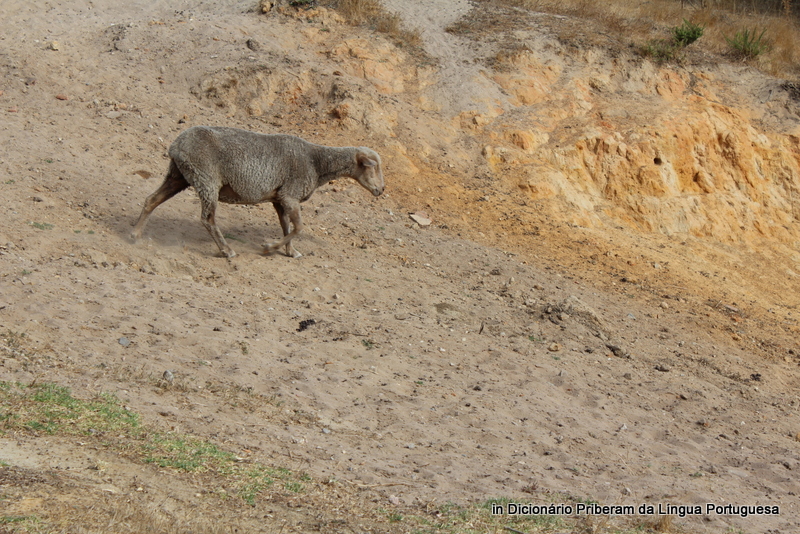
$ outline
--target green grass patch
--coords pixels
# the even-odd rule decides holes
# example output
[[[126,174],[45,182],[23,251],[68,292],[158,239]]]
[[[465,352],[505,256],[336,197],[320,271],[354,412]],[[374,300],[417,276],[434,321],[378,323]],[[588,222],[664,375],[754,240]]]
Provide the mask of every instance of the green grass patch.
[[[188,472],[216,470],[233,461],[234,457],[232,453],[220,449],[215,445],[205,441],[188,437],[169,434],[156,434],[140,447],[145,454],[144,461],[148,463],[153,463],[163,468],[167,467]]]
[[[30,224],[33,227],[40,230],[49,230],[55,227],[53,226],[55,225],[48,223],[42,223],[31,221]]]
[[[733,38],[725,37],[726,41],[736,54],[748,59],[752,59],[765,52],[771,47],[769,43],[764,37],[767,29],[763,29],[760,35],[755,28],[752,32],[748,29],[744,29],[736,32]]]
[[[0,428],[0,436],[11,430],[25,430],[44,434],[87,435],[112,432],[140,433],[139,417],[121,406],[116,398],[107,394],[101,394],[90,400],[82,400],[72,397],[69,389],[52,384],[43,384],[27,386],[20,384],[2,383],[0,390],[0,420],[4,424]]]
[[[153,430],[142,424],[138,415],[123,407],[113,395],[104,393],[87,400],[74,397],[68,388],[49,383],[29,385],[0,381],[0,437],[14,432],[69,436],[78,435],[98,438],[103,446],[123,452],[130,458],[166,469],[194,473],[206,473],[223,478],[247,504],[255,504],[258,495],[269,489],[280,488],[286,494],[304,493],[311,478],[307,474],[248,462],[208,441],[189,436]],[[280,486],[273,487],[275,481],[283,482]]]

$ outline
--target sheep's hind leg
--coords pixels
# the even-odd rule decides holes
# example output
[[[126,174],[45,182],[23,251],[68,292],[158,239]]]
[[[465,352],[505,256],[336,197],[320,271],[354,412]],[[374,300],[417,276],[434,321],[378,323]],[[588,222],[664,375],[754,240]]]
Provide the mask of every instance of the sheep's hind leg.
[[[265,246],[264,254],[270,255],[276,253],[281,246],[286,246],[287,255],[297,258],[302,255],[291,245],[292,239],[302,230],[303,226],[300,211],[300,203],[295,200],[285,200],[280,203],[272,204],[276,207],[284,234],[283,238],[277,242]],[[289,222],[291,222],[293,229],[289,233]]]
[[[288,214],[281,204],[276,201],[273,205],[278,215],[284,238],[290,233],[290,219]],[[295,258],[302,256],[302,254],[298,252],[290,242],[286,244],[286,255]],[[271,245],[267,245],[268,250]]]
[[[136,242],[140,237],[150,215],[154,209],[180,192],[189,187],[189,184],[179,170],[173,161],[171,161],[166,178],[158,189],[146,199],[141,214],[130,235],[133,242]]]

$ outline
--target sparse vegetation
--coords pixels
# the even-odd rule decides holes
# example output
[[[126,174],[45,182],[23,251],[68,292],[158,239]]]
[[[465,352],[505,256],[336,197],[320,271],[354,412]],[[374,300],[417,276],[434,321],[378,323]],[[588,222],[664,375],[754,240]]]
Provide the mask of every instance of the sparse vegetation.
[[[646,43],[638,46],[641,53],[658,61],[685,60],[683,49],[702,35],[702,50],[714,54],[733,49],[745,59],[758,58],[758,65],[770,74],[785,78],[792,78],[800,75],[800,11],[791,9],[791,2],[776,0],[765,2],[736,2],[732,0],[698,3],[683,2],[679,0],[656,0],[645,3],[618,0],[596,3],[579,0],[502,0],[498,3],[535,12],[574,17],[580,21],[575,23],[560,22],[552,27],[562,40],[580,43],[581,47],[593,43],[605,47],[617,47],[621,51],[633,43]],[[460,21],[452,26],[462,35],[479,35],[484,32],[503,29],[498,21],[488,20],[484,17],[476,16]],[[672,34],[666,40],[663,36],[666,29]],[[756,26],[759,30],[741,30]],[[543,21],[548,19],[539,16],[536,20]],[[604,39],[597,41],[597,35],[602,35]]]
[[[238,498],[252,507],[264,499],[272,500],[278,494],[283,500],[299,493],[319,504],[335,502],[338,510],[343,495],[353,492],[333,479],[322,485],[305,473],[244,460],[212,443],[193,437],[170,432],[161,432],[142,424],[138,415],[123,407],[113,395],[102,394],[90,400],[77,399],[67,388],[53,384],[26,385],[0,381],[0,435],[46,432],[50,436],[63,435],[67,436],[82,435],[84,441],[95,440],[95,446],[115,452],[132,460],[180,472],[202,474],[215,480],[208,485],[219,489],[213,493],[222,500]],[[401,509],[376,507],[355,509],[360,517],[370,517],[388,532],[395,532],[394,528],[421,533],[442,533],[493,532],[507,529],[544,534],[572,530],[571,519],[558,516],[492,515],[491,503],[519,502],[515,499],[501,498],[475,505],[461,506],[449,503],[434,511],[413,507]],[[54,520],[33,515],[0,515],[0,525],[13,525],[16,532],[49,532]],[[152,518],[149,514],[130,514],[129,519],[145,527]],[[574,502],[595,502],[570,498]]]
[[[54,435],[76,435],[97,438],[103,446],[123,453],[135,460],[182,472],[211,474],[225,480],[246,503],[253,504],[259,493],[271,486],[274,479],[282,480],[284,490],[294,493],[302,493],[309,476],[283,468],[274,468],[257,463],[244,463],[234,454],[210,442],[177,433],[157,431],[142,424],[138,415],[123,407],[113,395],[101,394],[90,400],[84,400],[74,397],[68,388],[49,383],[26,386],[18,383],[0,382],[0,436],[15,432]]]
[[[125,431],[133,435],[138,435],[140,425],[138,416],[128,411],[111,395],[101,394],[90,400],[80,400],[73,397],[68,389],[52,384],[45,384],[26,386],[19,384],[3,383],[0,393],[0,420],[3,424],[0,434],[10,429],[26,430],[45,434],[94,435],[109,432]]]
[[[649,41],[642,46],[641,51],[642,55],[651,58],[657,62],[675,61],[679,59],[680,48],[673,41],[661,39],[655,39]]]
[[[726,37],[726,41],[736,54],[748,59],[755,58],[770,49],[770,44],[764,39],[766,28],[759,33],[755,30],[751,31],[748,29],[737,31],[733,38]]]
[[[703,35],[704,30],[703,26],[695,24],[684,19],[682,25],[678,26],[672,28],[672,39],[652,39],[646,42],[641,48],[642,55],[653,58],[656,62],[679,61],[682,59],[682,52],[684,48],[693,43]]]
[[[419,33],[415,30],[409,30],[403,27],[400,16],[395,13],[390,13],[385,10],[378,0],[324,0],[323,5],[336,9],[345,19],[349,23],[355,25],[367,25],[382,33],[386,34],[394,40],[397,45],[408,48],[418,56],[427,56],[422,49],[422,42]]]

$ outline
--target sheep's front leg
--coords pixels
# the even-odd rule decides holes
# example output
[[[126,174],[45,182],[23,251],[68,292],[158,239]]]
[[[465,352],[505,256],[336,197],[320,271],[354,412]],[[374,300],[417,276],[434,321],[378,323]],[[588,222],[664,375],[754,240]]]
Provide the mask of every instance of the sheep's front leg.
[[[203,224],[218,246],[222,254],[228,258],[232,258],[237,255],[226,242],[223,235],[215,221],[215,213],[218,202],[201,197],[202,210],[201,219]]]
[[[284,237],[276,243],[268,244],[265,247],[264,253],[268,255],[274,254],[280,247],[285,245],[286,255],[292,257],[297,258],[302,255],[291,245],[291,240],[301,231],[303,226],[300,211],[300,203],[292,199],[285,199],[278,202],[273,203],[279,218]],[[289,231],[290,222],[293,227],[291,231]]]
[[[275,202],[273,205],[278,215],[284,238],[290,233],[290,218],[287,212],[279,202]],[[298,252],[290,242],[286,244],[286,255],[295,258],[302,256],[302,254]]]

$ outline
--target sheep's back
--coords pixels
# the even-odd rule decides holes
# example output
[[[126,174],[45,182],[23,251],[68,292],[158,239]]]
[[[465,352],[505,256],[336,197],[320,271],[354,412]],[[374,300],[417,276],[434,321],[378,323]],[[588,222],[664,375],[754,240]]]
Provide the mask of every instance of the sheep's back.
[[[213,182],[215,187],[227,185],[236,192],[244,203],[255,203],[273,200],[279,190],[285,195],[301,198],[312,191],[315,183],[314,169],[306,147],[308,143],[297,137],[281,134],[267,135],[234,128],[197,126],[189,129],[178,136],[170,148],[169,153],[189,182],[197,188],[195,181]],[[185,169],[196,176],[186,176]]]

